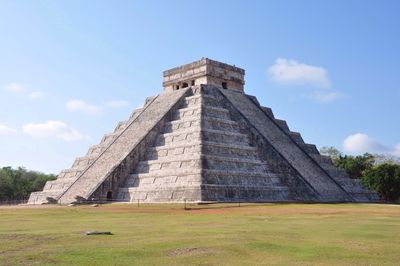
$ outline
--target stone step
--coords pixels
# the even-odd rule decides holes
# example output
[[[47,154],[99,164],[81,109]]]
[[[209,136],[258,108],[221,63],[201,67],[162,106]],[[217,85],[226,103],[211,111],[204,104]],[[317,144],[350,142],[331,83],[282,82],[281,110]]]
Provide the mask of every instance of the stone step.
[[[203,184],[220,184],[249,185],[251,184],[259,186],[274,185],[282,185],[279,177],[275,174],[268,172],[254,172],[244,171],[222,170],[208,169],[204,169],[203,174]]]
[[[277,185],[281,184],[279,177],[275,174],[270,172],[257,172],[241,171],[229,169],[229,170],[206,169],[200,170],[202,169],[188,168],[184,169],[166,169],[162,171],[156,171],[149,173],[138,173],[132,174],[128,177],[127,182],[134,182],[133,180],[139,179],[160,178],[169,178],[173,179],[182,176],[198,176],[203,173],[204,182],[207,183],[207,180],[211,182],[211,183],[215,183],[219,180],[225,179],[225,184],[234,183],[245,183],[250,179],[254,180],[259,183],[277,184]]]
[[[97,144],[99,145],[94,145],[89,148],[87,154],[85,155],[93,155],[97,154],[98,155],[104,151],[107,147],[109,145],[103,144]]]
[[[144,160],[139,162],[138,164],[147,164],[145,163],[152,164],[159,163],[174,162],[184,160],[200,159],[200,153],[191,153],[187,154],[179,153],[181,154],[174,155],[164,156],[154,160]]]
[[[169,156],[165,159],[160,158],[156,160],[142,161],[138,163],[135,169],[134,173],[151,173],[159,171],[164,171],[165,169],[169,169],[192,168],[201,168],[201,160],[200,156],[191,156],[185,155],[183,156]]]
[[[324,168],[332,178],[336,179],[345,178],[350,178],[345,170],[340,168],[337,168],[332,165],[324,165]]]
[[[128,179],[133,179],[137,178],[142,179],[140,178],[159,177],[182,176],[185,175],[200,175],[201,173],[201,169],[199,168],[181,168],[179,169],[166,169],[162,171],[156,171],[152,173],[134,173],[129,175]]]
[[[196,116],[190,116],[177,120],[170,121],[165,123],[164,133],[171,133],[180,130],[185,130],[192,127],[199,127],[201,121],[202,128],[220,130],[234,132],[239,132],[239,126],[237,122],[227,119],[220,119],[222,118],[203,116],[200,120],[200,117]]]
[[[321,166],[326,167],[329,165],[331,165],[333,168],[334,166],[330,157],[331,156],[327,156],[318,154],[310,154],[310,155],[315,161],[321,165]]]
[[[210,141],[203,141],[202,146],[202,150],[203,154],[209,155],[213,155],[224,156],[232,158],[241,158],[254,159],[258,158],[258,153],[257,148],[246,145],[231,144],[227,143],[222,143]]]
[[[290,192],[288,188],[283,186],[249,186],[245,187],[241,186],[213,185],[202,185],[202,190],[206,198],[203,198],[204,201],[208,201],[225,202],[230,201],[235,202],[239,201],[262,202],[284,202],[288,201]]]
[[[234,132],[219,130],[209,129],[203,128],[200,133],[200,128],[195,127],[193,128],[189,128],[186,130],[168,133],[164,133],[159,135],[155,143],[155,146],[161,146],[166,145],[171,143],[182,142],[187,142],[188,144],[193,141],[199,141],[201,137],[206,141],[213,141],[223,143],[228,143],[242,145],[249,145],[250,142],[248,136],[245,134]]]
[[[318,150],[314,144],[310,144],[305,143],[305,144],[300,146],[310,155],[318,155],[320,154]]]
[[[301,145],[305,145],[304,141],[300,133],[298,132],[294,132],[292,131],[289,133],[291,137],[297,144],[301,146]]]
[[[213,106],[217,107],[219,106],[219,102],[211,95],[203,94],[196,94],[192,96],[190,96],[185,98],[184,102],[184,106],[186,106],[186,107],[195,105],[202,104],[209,106]]]
[[[202,132],[202,137],[204,141],[210,141],[222,143],[236,144],[239,145],[247,145],[247,147],[250,143],[248,136],[245,134],[220,130],[207,129],[203,129]]]
[[[203,169],[203,174],[206,175],[210,175],[229,176],[245,176],[263,178],[267,178],[279,180],[279,179],[278,175],[269,171],[259,172],[253,172],[236,170],[230,169],[226,170],[208,169]]]
[[[206,184],[202,186],[211,188],[214,187],[216,188],[220,187],[233,188],[238,189],[242,189],[242,191],[245,191],[247,189],[256,189],[265,190],[263,189],[272,190],[281,190],[288,191],[288,188],[285,186],[278,186],[274,185],[270,186],[247,186],[229,185],[224,185],[222,186],[220,185]]]
[[[334,177],[335,180],[339,182],[346,183],[359,184],[363,184],[360,182],[362,181],[358,179],[354,179],[347,176],[345,177],[339,177],[338,176]]]
[[[200,131],[200,127],[192,127],[185,130],[182,130],[174,132],[160,134],[157,138],[155,144],[155,146],[162,146],[173,143],[174,145],[178,143],[188,143],[195,141],[200,141],[201,135]]]
[[[107,133],[109,134],[105,134],[102,138],[100,142],[100,144],[106,145],[111,143],[118,135],[117,133]]]
[[[253,172],[267,172],[267,167],[265,163],[259,160],[254,159],[232,158],[223,156],[207,155],[203,155],[204,160],[203,161],[203,169],[233,170],[237,170]]]
[[[65,178],[61,179],[58,179],[50,181],[47,181],[43,189],[43,191],[45,191],[55,189],[64,189],[71,185],[76,179],[77,178]]]
[[[75,168],[86,167],[92,163],[98,156],[98,154],[89,154],[91,155],[86,155],[82,157],[77,157],[74,162],[71,168]]]
[[[262,106],[261,108],[264,112],[265,113],[271,118],[273,119],[275,118],[273,112],[271,108]]]
[[[370,192],[370,191],[364,188],[360,180],[356,179],[346,178],[342,178],[340,179],[335,179],[347,192],[356,193],[361,193]]]
[[[205,102],[201,99],[201,95],[198,94],[193,96],[187,97],[185,98],[182,105],[181,104],[180,109],[190,108],[194,108],[199,107]],[[189,98],[191,99],[188,99]]]
[[[246,158],[250,159],[259,157],[258,156],[257,148],[246,145],[242,145],[225,143],[221,143],[210,141],[195,141],[193,142],[172,142],[166,145],[162,146],[157,146],[149,148],[146,155],[146,160],[155,160],[162,157],[170,156],[174,156],[184,154],[198,154],[202,153],[204,154],[225,156],[230,157],[242,158]]]
[[[230,120],[229,110],[228,110],[224,108],[217,107],[204,105],[203,104],[198,106],[179,109],[172,114],[172,120],[177,120],[185,117],[192,116],[200,116],[200,114],[203,114],[204,116],[221,118]]]
[[[202,128],[210,129],[227,131],[234,132],[240,132],[240,128],[238,123],[229,119],[223,119],[215,117],[208,117],[206,116],[202,118]]]
[[[290,133],[290,130],[288,126],[286,121],[281,119],[275,119],[275,121],[279,126],[279,127],[287,133]]]
[[[123,187],[118,189],[119,192],[139,192],[137,191],[146,192],[158,191],[173,189],[183,189],[193,187],[198,187],[203,186],[209,188],[220,188],[228,190],[235,190],[242,193],[242,197],[246,195],[246,191],[252,190],[267,191],[284,192],[288,194],[289,190],[286,186],[269,185],[265,185],[261,186],[257,185],[251,185],[247,186],[239,185],[225,185],[207,184],[201,185],[201,181],[197,181],[192,183],[194,184],[189,184],[178,186],[174,183],[167,184],[166,182],[164,186],[157,185],[155,184],[151,186],[145,186]]]
[[[190,128],[200,128],[200,119],[199,117],[191,116],[190,117],[186,117],[181,119],[168,122],[165,123],[164,129],[164,133],[170,133],[179,131],[183,130],[187,130]]]
[[[200,185],[202,181],[200,174],[194,175],[179,175],[171,176],[149,176],[145,178],[141,177],[142,178],[129,178],[125,184],[125,187],[147,187],[160,188],[169,186],[190,185]]]
[[[61,171],[57,177],[57,179],[71,178],[78,177],[81,173],[83,170],[75,168],[71,168],[69,169],[65,169]]]
[[[230,120],[230,117],[229,110],[224,108],[211,106],[203,105],[202,109],[203,111],[203,116],[208,117],[212,117],[219,118],[223,119]]]
[[[176,110],[171,116],[173,118],[170,120],[178,120],[183,118],[192,117],[198,117],[199,119],[201,112],[201,105],[197,105],[199,106],[187,107]]]
[[[188,186],[178,186],[170,188],[149,189],[137,188],[123,188],[119,189],[118,194],[119,199],[132,202],[136,202],[136,201],[152,203],[157,202],[161,203],[174,202],[180,201],[197,202],[201,202],[201,195],[200,186],[196,185],[192,186]]]
[[[162,157],[170,156],[174,156],[182,154],[192,154],[194,153],[200,155],[201,151],[200,141],[194,141],[196,142],[184,143],[170,144],[163,146],[158,146],[149,148],[146,155],[146,159],[149,160],[155,160]]]

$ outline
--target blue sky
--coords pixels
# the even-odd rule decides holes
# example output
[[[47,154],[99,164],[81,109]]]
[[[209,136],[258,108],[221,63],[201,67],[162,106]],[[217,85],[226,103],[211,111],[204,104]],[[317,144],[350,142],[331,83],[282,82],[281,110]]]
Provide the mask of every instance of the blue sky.
[[[89,146],[99,142],[103,134],[113,130],[118,121],[127,119],[132,110],[142,105],[146,97],[160,93],[162,89],[162,71],[183,64],[205,57],[242,67],[246,70],[246,93],[257,96],[262,104],[273,108],[276,117],[287,120],[291,130],[300,131],[305,140],[318,146],[334,146],[347,153],[358,154],[366,151],[400,155],[400,122],[398,104],[400,100],[400,15],[400,1],[169,1],[12,1],[2,0],[0,6],[0,165],[24,166],[30,169],[56,173],[62,169],[70,167],[75,157],[84,155]]]

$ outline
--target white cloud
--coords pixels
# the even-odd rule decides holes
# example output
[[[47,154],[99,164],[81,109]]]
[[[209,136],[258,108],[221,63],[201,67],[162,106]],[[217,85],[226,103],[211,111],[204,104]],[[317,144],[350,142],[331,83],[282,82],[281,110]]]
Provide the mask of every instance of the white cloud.
[[[328,76],[327,70],[322,67],[309,65],[290,59],[278,58],[273,65],[269,67],[268,72],[272,80],[279,84],[288,86],[289,85],[309,85],[305,89],[312,89],[306,95],[311,99],[320,103],[327,104],[342,98],[345,95],[336,90],[332,89],[332,84]]]
[[[390,155],[400,157],[400,143],[396,145],[392,148],[386,146],[382,144],[378,141],[364,133],[357,133],[347,137],[343,142],[343,149],[347,152],[354,154],[360,154],[368,152],[369,153],[377,153]]]
[[[28,95],[29,98],[33,99],[37,99],[42,97],[43,95],[44,94],[40,91],[32,91],[34,92],[30,92]]]
[[[346,152],[355,153],[362,153],[369,152],[376,153],[387,152],[388,150],[389,149],[382,145],[377,141],[366,134],[362,133],[357,133],[347,137],[343,142],[343,147]]]
[[[323,103],[327,103],[332,102],[343,97],[344,96],[340,93],[335,91],[316,91],[311,94],[311,98],[318,102]]]
[[[117,108],[129,106],[130,103],[128,101],[122,100],[114,100],[106,102],[106,105],[113,108]]]
[[[0,124],[0,135],[8,135],[13,134],[17,132],[17,130],[9,127],[5,125]]]
[[[97,114],[101,113],[102,109],[101,107],[91,104],[79,99],[74,99],[76,100],[72,100],[66,103],[66,109],[69,111],[73,112],[75,111],[79,111],[83,112],[87,114]]]
[[[89,138],[75,129],[70,127],[63,122],[59,121],[50,120],[44,123],[30,123],[23,126],[23,132],[35,138],[53,138],[62,140],[67,141],[74,141],[81,140]]]
[[[332,85],[329,79],[327,71],[322,67],[314,66],[301,63],[295,60],[289,59],[279,58],[275,60],[275,64],[268,68],[268,72],[273,80],[280,84],[287,85],[293,84],[306,85],[311,85],[317,87],[328,88]]]
[[[22,84],[16,83],[11,83],[6,86],[6,88],[7,90],[14,93],[23,93],[27,90],[26,89]]]
[[[40,98],[44,95],[43,92],[39,91],[32,91],[30,90],[25,86],[21,84],[17,83],[11,83],[5,86],[6,90],[20,96],[25,97],[31,99],[36,99]]]

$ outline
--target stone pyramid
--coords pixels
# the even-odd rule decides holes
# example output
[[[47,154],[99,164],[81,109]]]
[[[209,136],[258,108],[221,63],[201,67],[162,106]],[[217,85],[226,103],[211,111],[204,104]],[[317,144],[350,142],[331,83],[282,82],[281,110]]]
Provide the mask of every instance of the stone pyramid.
[[[275,118],[271,109],[260,105],[255,97],[244,94],[244,69],[204,58],[198,61],[169,70],[164,72],[164,92],[157,96],[148,98],[142,108],[134,111],[127,121],[120,122],[113,133],[105,135],[98,145],[90,147],[86,156],[77,158],[70,169],[61,171],[56,180],[47,182],[43,191],[31,193],[29,204],[56,203],[66,204],[77,201],[100,200],[135,202],[226,202],[369,202],[379,201],[377,194],[362,187],[359,180],[349,178],[345,171],[335,168],[329,157],[320,155],[315,145],[305,143],[299,133],[290,131],[285,121]]]

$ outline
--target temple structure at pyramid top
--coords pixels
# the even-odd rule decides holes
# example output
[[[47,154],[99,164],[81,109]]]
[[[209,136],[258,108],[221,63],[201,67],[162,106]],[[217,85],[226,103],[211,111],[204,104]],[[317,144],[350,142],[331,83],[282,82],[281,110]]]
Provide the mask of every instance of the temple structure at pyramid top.
[[[244,93],[244,70],[240,68],[205,58],[201,60],[165,71],[163,83],[164,89],[161,94],[147,98],[142,108],[134,110],[127,120],[119,122],[113,132],[104,135],[99,144],[89,147],[87,154],[76,159],[71,168],[60,171],[56,180],[47,182],[43,190],[32,193],[29,200],[29,204],[57,203],[66,204],[78,201],[108,201],[161,203],[182,202],[326,202],[374,202],[380,200],[375,192],[365,189],[359,180],[350,178],[344,170],[336,168],[329,157],[320,154],[315,145],[306,143],[298,132],[291,131],[285,121],[275,117],[271,109],[260,104],[255,97]]]
[[[168,70],[164,71],[163,76],[163,84],[164,90],[168,91],[177,90],[191,86],[206,84],[227,89],[228,88],[243,93],[245,84],[244,80],[245,70],[237,67],[206,58],[202,58],[201,60],[197,61]]]

